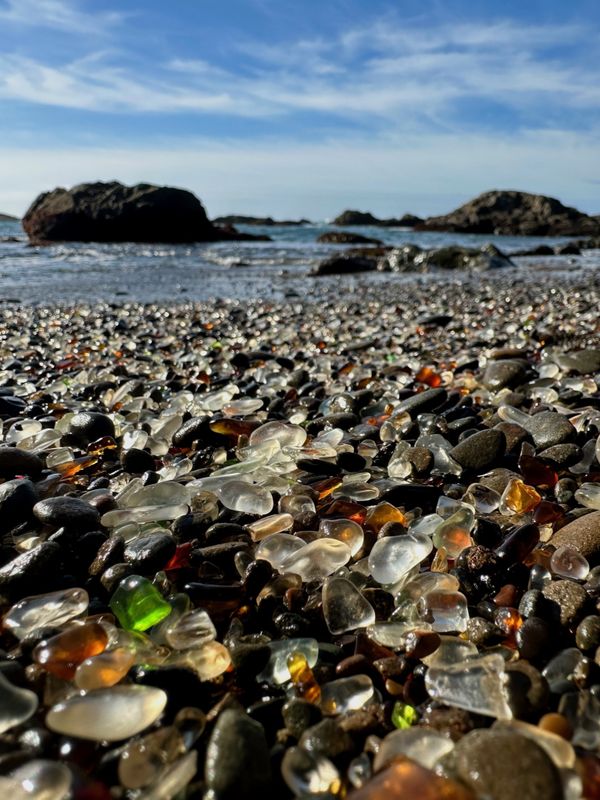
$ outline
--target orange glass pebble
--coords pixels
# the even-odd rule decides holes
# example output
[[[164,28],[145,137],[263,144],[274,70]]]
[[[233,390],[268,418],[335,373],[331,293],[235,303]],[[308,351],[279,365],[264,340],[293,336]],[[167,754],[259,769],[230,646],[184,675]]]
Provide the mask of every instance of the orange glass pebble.
[[[63,479],[65,479],[73,476],[90,466],[92,466],[98,462],[97,458],[93,456],[85,456],[80,458],[70,460],[54,466],[52,471],[59,473]]]
[[[321,481],[320,481],[312,485],[312,488],[318,492],[319,500],[323,500],[330,496],[334,491],[342,486],[342,480],[338,477],[334,477]]]
[[[558,474],[547,464],[531,455],[524,454],[520,456],[518,463],[519,469],[523,477],[525,483],[536,487],[551,488],[558,482]]]
[[[502,501],[501,510],[503,504],[511,512],[519,514],[531,511],[537,507],[542,500],[541,496],[533,487],[526,484],[522,481],[515,479],[509,483],[502,497]]]
[[[543,500],[536,508],[533,515],[533,521],[537,524],[548,524],[556,521],[562,518],[565,514],[564,509],[557,503],[545,500]]]
[[[574,733],[571,725],[565,716],[559,713],[551,712],[542,716],[537,725],[543,730],[557,735],[569,741]]]
[[[298,695],[312,703],[316,703],[320,700],[321,694],[321,688],[317,682],[304,654],[298,651],[294,651],[287,659],[287,664],[291,679]]]
[[[113,437],[107,436],[94,441],[88,445],[87,450],[90,455],[100,455],[109,450],[113,450],[117,448],[117,444]]]
[[[115,685],[124,677],[135,662],[135,654],[133,650],[125,647],[118,647],[85,660],[77,667],[74,678],[75,683],[81,690],[90,690],[109,687]]]
[[[212,431],[219,434],[237,437],[244,435],[249,436],[261,423],[256,421],[239,420],[231,418],[223,418],[210,422],[209,426]]]
[[[582,796],[585,800],[600,800],[600,759],[592,755],[579,756],[576,763],[576,768],[583,785]]]
[[[389,522],[397,522],[403,525],[407,524],[406,517],[402,511],[391,504],[386,502],[381,502],[368,511],[365,521],[365,528],[369,529],[377,534],[385,524]]]
[[[321,510],[321,516],[334,519],[345,518],[356,522],[362,526],[367,516],[367,508],[353,501],[347,500],[335,500],[325,508]]]
[[[434,371],[431,367],[426,366],[421,368],[415,376],[415,381],[428,385],[429,387],[436,388],[440,386],[442,382],[441,376]]]
[[[108,644],[108,635],[104,627],[96,622],[91,622],[81,625],[74,625],[66,630],[38,644],[33,651],[33,660],[48,672],[64,680],[72,680],[79,664],[88,659],[103,652]]]
[[[519,630],[523,623],[523,619],[516,608],[502,607],[494,614],[494,621],[497,626],[501,630],[507,635],[513,635]]]
[[[476,800],[475,795],[466,787],[448,778],[441,777],[417,763],[404,756],[397,756],[390,765],[377,773],[361,787],[350,793],[347,800],[406,800],[411,797],[420,800]]]

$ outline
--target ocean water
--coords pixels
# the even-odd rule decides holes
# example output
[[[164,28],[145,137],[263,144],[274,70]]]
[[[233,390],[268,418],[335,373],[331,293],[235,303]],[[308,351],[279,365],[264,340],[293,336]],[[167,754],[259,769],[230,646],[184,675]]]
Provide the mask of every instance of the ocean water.
[[[110,301],[122,302],[133,301],[151,302],[199,300],[223,297],[239,299],[301,297],[318,297],[325,287],[339,286],[340,278],[316,278],[308,275],[323,258],[343,251],[349,246],[320,244],[315,241],[320,234],[334,228],[325,224],[288,227],[239,227],[251,233],[264,233],[272,237],[273,242],[234,242],[187,245],[166,245],[69,243],[38,247],[29,246],[18,222],[0,222],[0,302],[29,304]],[[513,237],[415,232],[409,229],[364,227],[351,228],[353,232],[381,239],[386,244],[396,245],[414,243],[428,249],[456,243],[476,247],[491,241],[506,253],[546,244],[564,243],[566,238],[532,237]],[[600,251],[589,251],[579,258],[517,259],[522,279],[539,279],[538,270],[567,271],[595,269],[600,263]],[[410,280],[406,275],[370,274],[344,277],[344,291],[354,292],[366,283],[400,282]],[[433,281],[448,277],[448,273],[429,275],[419,280]],[[453,279],[460,280],[461,274],[452,273]]]

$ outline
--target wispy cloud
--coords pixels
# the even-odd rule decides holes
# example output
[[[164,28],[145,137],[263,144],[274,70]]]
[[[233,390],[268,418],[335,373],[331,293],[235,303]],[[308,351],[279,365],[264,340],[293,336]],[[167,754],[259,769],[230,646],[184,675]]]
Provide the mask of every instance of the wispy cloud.
[[[304,112],[316,112],[375,126],[382,121],[399,129],[425,121],[452,127],[456,122],[457,106],[462,102],[485,100],[528,112],[528,125],[537,113],[541,128],[549,110],[579,109],[595,117],[600,114],[600,67],[585,45],[591,33],[577,26],[548,26],[501,21],[487,26],[479,23],[418,28],[395,21],[342,31],[332,39],[301,39],[284,47],[245,41],[234,46],[245,58],[244,68],[225,67],[207,60],[172,58],[159,63],[144,63],[126,67],[117,52],[57,64],[12,53],[0,54],[0,98],[100,112],[144,112],[222,114],[260,118]],[[47,20],[79,27],[90,22],[91,12],[68,15],[65,0],[40,0]],[[25,5],[34,5],[36,0],[12,0],[3,13],[15,17]],[[556,56],[549,57],[548,48],[556,50]]]
[[[4,25],[12,25],[31,28],[44,28],[71,33],[78,33],[95,34],[113,27],[125,18],[120,12],[86,11],[80,4],[71,0],[4,0],[0,5],[0,22]]]

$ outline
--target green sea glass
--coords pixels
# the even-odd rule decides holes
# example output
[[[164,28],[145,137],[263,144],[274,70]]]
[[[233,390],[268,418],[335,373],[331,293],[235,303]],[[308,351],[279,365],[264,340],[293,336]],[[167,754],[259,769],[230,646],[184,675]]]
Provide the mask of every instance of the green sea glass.
[[[134,575],[123,579],[119,584],[110,601],[110,606],[123,628],[136,631],[144,631],[158,623],[171,613],[172,609],[170,605],[151,582],[144,577]]]

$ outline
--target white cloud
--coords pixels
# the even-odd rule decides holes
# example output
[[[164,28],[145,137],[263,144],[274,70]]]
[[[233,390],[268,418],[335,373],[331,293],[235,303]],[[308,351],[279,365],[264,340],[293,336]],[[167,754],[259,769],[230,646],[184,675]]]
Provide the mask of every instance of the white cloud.
[[[518,25],[508,20],[491,25],[476,24],[417,28],[395,21],[343,32],[331,39],[301,39],[284,47],[253,42],[238,43],[237,47],[249,60],[242,72],[200,59],[178,58],[126,68],[118,53],[93,54],[88,58],[53,65],[33,57],[0,52],[0,97],[30,103],[102,112],[136,112],[220,114],[257,118],[301,112],[331,113],[374,128],[384,123],[400,130],[428,119],[450,127],[462,125],[455,108],[461,100],[486,100],[539,115],[542,128],[549,110],[577,109],[592,114],[600,112],[600,70],[585,46],[589,33],[575,26]],[[547,47],[581,44],[581,56],[548,58]],[[67,9],[63,0],[42,0],[43,4]],[[23,0],[14,0],[11,9]]]
[[[438,134],[339,140],[316,144],[264,142],[252,144],[234,140],[220,142],[197,140],[189,142],[166,141],[155,147],[104,148],[4,149],[0,167],[0,210],[22,214],[38,192],[85,181],[118,179],[126,183],[147,181],[191,188],[202,200],[211,216],[231,212],[326,218],[348,207],[358,207],[385,216],[412,212],[426,215],[445,212],[484,190],[494,188],[514,188],[548,194],[595,214],[600,211],[590,166],[597,162],[597,134],[580,134],[559,130],[542,133],[533,131],[511,136]]]
[[[21,27],[32,27],[47,28],[68,33],[84,34],[96,34],[111,28],[124,19],[123,15],[117,12],[102,12],[93,11],[87,12],[81,8],[79,3],[66,0],[5,0],[0,6],[0,23],[15,25]]]

